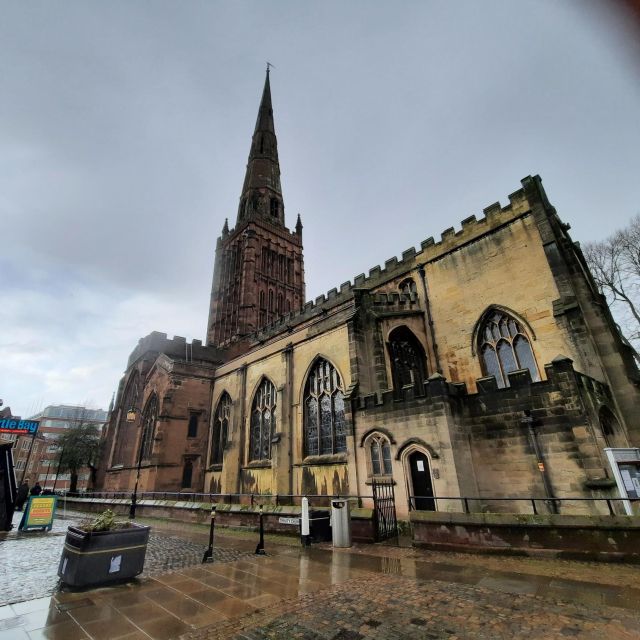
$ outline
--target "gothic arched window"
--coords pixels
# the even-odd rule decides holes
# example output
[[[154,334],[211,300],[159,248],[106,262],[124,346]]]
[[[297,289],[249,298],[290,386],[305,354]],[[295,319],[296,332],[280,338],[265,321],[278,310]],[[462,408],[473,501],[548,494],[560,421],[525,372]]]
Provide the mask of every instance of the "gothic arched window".
[[[223,452],[227,442],[229,429],[231,406],[232,402],[230,397],[225,391],[218,403],[214,417],[212,433],[210,465],[223,464]]]
[[[498,387],[503,388],[509,386],[508,374],[516,370],[529,369],[532,381],[539,381],[538,371],[528,337],[519,322],[505,312],[495,310],[488,314],[480,328],[479,337],[479,351],[484,372],[488,376],[495,376]]]
[[[249,457],[250,461],[259,460],[269,460],[271,456],[271,439],[276,430],[276,388],[269,380],[264,378],[257,390],[253,402],[250,423],[250,438]]]
[[[399,392],[404,385],[415,385],[416,389],[423,389],[426,371],[425,365],[426,360],[423,348],[413,333],[406,327],[402,326],[393,330],[389,336],[389,350],[391,361],[393,384],[395,390]]]
[[[129,410],[138,408],[139,396],[139,375],[137,370],[132,373],[123,395],[123,399],[120,405],[120,420],[118,426],[116,445],[114,451],[112,465],[121,465],[128,464],[132,462],[133,441],[135,432],[133,429],[134,423],[127,422],[126,417]]]
[[[411,278],[407,278],[401,282],[399,286],[399,290],[404,294],[416,293],[417,289],[415,281]]]
[[[344,411],[344,399],[340,377],[336,369],[327,361],[323,359],[317,359],[310,372],[305,386],[304,397],[304,426],[305,456],[316,455],[333,454],[346,451],[346,425]]]
[[[152,454],[155,431],[158,415],[158,401],[157,396],[155,392],[147,402],[142,418],[141,453],[141,460],[149,460]]]
[[[392,474],[391,452],[389,440],[383,435],[376,433],[367,440],[367,447],[369,458],[371,476],[378,476],[383,475],[388,476]]]
[[[624,436],[618,420],[613,412],[608,407],[602,406],[599,412],[599,418],[600,424],[606,445],[609,447],[617,447],[624,448],[629,446]]]

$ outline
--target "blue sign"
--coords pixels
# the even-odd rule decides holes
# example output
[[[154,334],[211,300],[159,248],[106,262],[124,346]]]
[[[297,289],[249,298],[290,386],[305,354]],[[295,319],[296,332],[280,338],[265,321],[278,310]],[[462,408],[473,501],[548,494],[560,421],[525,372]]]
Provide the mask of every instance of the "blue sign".
[[[0,420],[0,433],[24,434],[35,435],[38,429],[39,421],[35,420],[24,420],[17,418],[5,418]]]

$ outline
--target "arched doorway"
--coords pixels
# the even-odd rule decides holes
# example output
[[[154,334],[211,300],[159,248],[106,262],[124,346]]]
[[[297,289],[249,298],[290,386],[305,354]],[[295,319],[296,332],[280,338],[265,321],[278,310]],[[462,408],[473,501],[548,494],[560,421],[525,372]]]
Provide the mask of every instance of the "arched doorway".
[[[428,456],[420,450],[415,450],[407,456],[408,474],[410,482],[411,496],[413,496],[412,504],[412,508],[416,510],[421,510],[436,511],[430,465]]]

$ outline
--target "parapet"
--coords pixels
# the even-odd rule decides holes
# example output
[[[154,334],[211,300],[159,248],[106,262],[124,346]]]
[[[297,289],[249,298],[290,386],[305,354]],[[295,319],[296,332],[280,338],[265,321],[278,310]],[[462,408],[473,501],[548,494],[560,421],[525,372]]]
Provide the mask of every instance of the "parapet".
[[[490,205],[483,210],[484,217],[477,219],[474,214],[462,220],[461,229],[457,231],[451,227],[442,232],[439,243],[430,237],[420,243],[420,250],[411,247],[402,252],[401,260],[394,256],[385,261],[384,267],[377,265],[370,269],[367,276],[363,273],[356,276],[353,280],[342,283],[339,289],[335,288],[311,301],[306,302],[299,311],[283,315],[273,323],[255,332],[249,339],[262,342],[307,320],[316,315],[320,315],[352,298],[354,289],[373,289],[414,269],[417,265],[437,260],[447,254],[460,249],[465,245],[502,226],[514,221],[530,211],[531,207],[525,192],[526,185],[540,179],[528,177],[521,181],[524,187],[508,195],[509,203],[503,207],[498,201]],[[402,304],[401,298],[383,301],[380,297],[375,304]]]
[[[186,338],[181,336],[175,336],[170,340],[165,333],[154,331],[139,340],[137,345],[130,355],[127,364],[127,368],[146,353],[162,353],[172,358],[189,362],[194,361],[215,363],[223,361],[219,350],[212,347],[204,346],[201,340],[194,339],[191,343],[187,342]]]

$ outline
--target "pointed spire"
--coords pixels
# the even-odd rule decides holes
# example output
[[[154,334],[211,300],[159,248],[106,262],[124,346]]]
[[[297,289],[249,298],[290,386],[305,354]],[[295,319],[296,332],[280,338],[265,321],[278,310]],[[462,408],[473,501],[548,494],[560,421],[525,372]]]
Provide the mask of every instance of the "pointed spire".
[[[301,237],[302,233],[303,225],[302,225],[300,213],[298,213],[297,218],[297,220],[295,228],[296,234]]]
[[[229,219],[225,218],[225,222],[223,226],[222,233],[222,237],[226,237],[229,233],[228,220]]]
[[[265,81],[255,127],[239,206],[237,219],[238,223],[248,219],[262,218],[268,220],[271,224],[284,225],[284,205],[280,182],[280,171],[273,114],[270,83],[270,65],[268,65]]]

